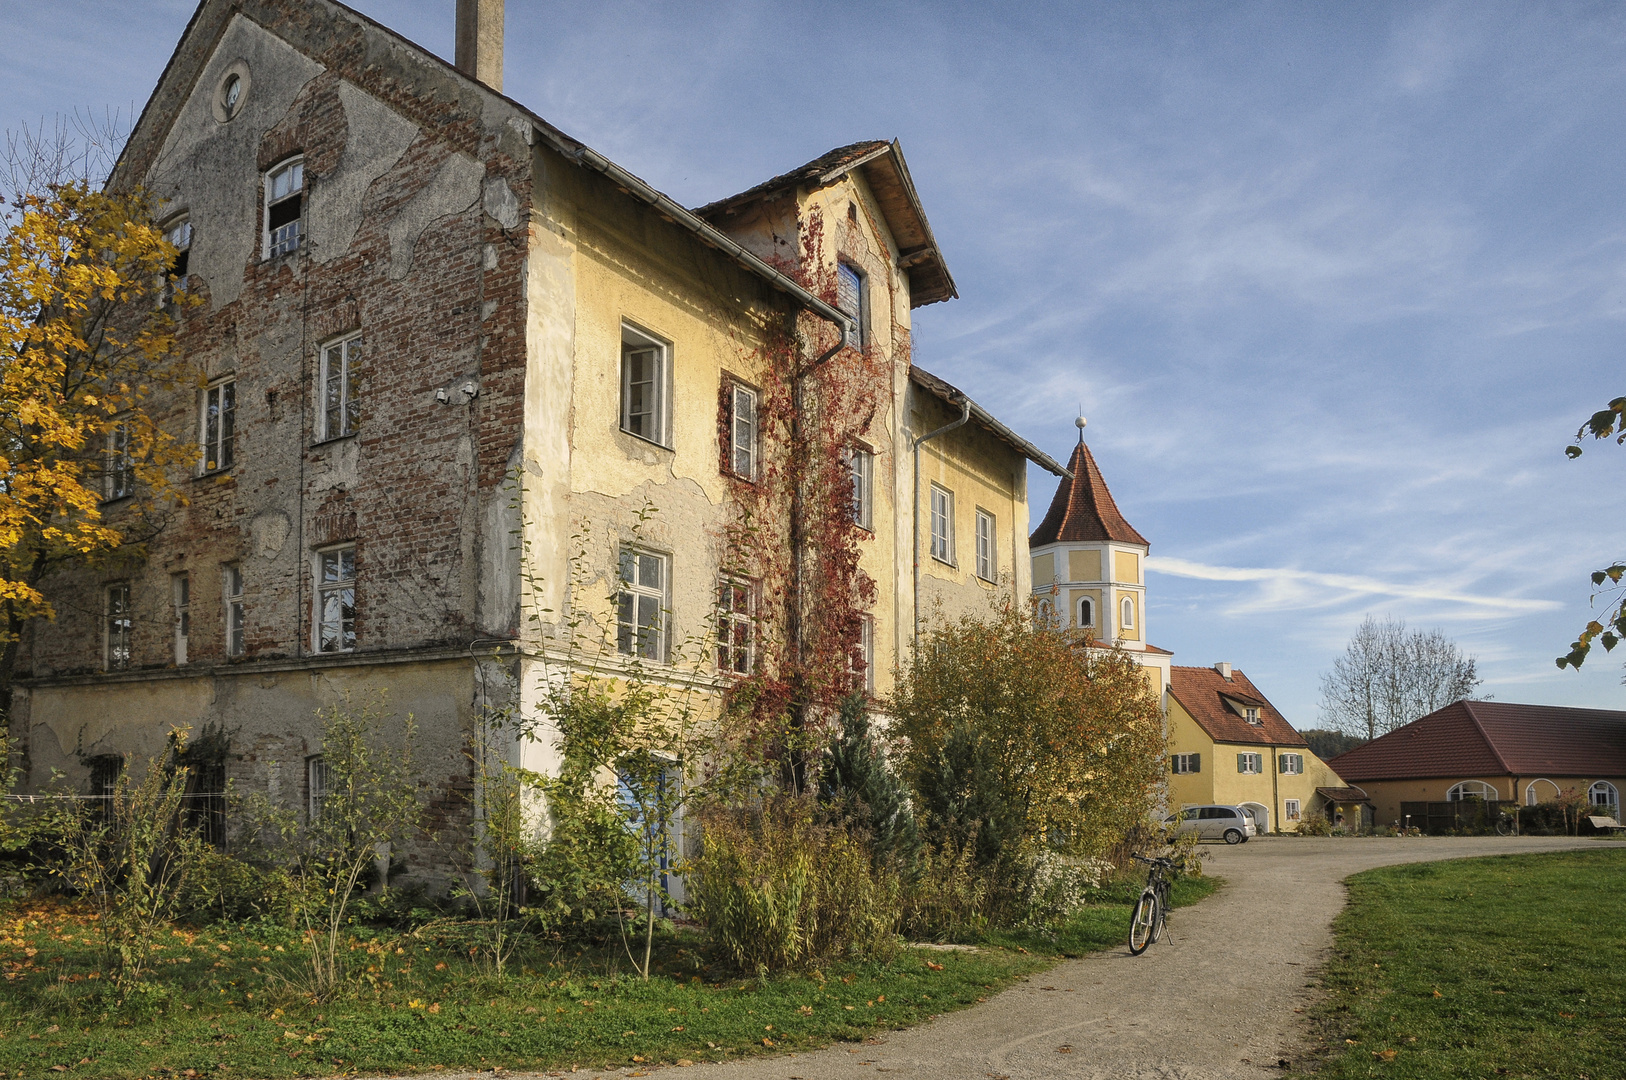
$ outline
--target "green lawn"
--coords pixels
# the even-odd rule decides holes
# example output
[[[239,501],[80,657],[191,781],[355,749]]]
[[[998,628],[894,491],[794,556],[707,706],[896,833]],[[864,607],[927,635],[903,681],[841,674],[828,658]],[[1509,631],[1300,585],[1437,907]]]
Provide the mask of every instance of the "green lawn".
[[[1572,1080],[1626,1078],[1626,851],[1600,850],[1426,863],[1370,871],[1350,878],[1350,905],[1336,920],[1337,952],[1324,977],[1330,996],[1316,1016],[1323,1043],[1316,1080],[1352,1077],[1430,1078],[1562,1077]]]
[[[1090,907],[1061,932],[1001,932],[975,952],[914,949],[890,965],[844,965],[809,976],[742,980],[713,969],[692,935],[663,940],[656,976],[646,983],[629,977],[611,955],[539,944],[520,956],[503,977],[481,970],[461,944],[430,934],[363,930],[351,944],[355,989],[318,1006],[298,990],[297,939],[291,931],[269,924],[174,928],[164,942],[150,992],[134,1004],[109,1009],[84,913],[63,903],[29,901],[0,903],[0,1067],[10,1077],[140,1077],[160,1074],[276,1077],[451,1068],[593,1068],[708,1060],[803,1049],[903,1026],[974,1003],[1018,978],[1046,968],[1064,956],[1117,945],[1127,936],[1128,905],[1109,902]],[[1175,902],[1191,903],[1218,887],[1212,878],[1178,883]]]

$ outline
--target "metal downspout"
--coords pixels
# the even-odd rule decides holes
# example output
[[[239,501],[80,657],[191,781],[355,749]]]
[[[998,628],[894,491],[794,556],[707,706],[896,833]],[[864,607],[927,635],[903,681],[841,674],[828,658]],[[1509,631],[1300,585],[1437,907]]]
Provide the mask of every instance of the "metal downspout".
[[[920,617],[919,604],[920,567],[919,532],[920,447],[924,443],[966,424],[971,416],[971,400],[962,395],[962,417],[915,439],[912,444],[913,464],[913,515],[912,538],[913,574],[913,630],[911,645],[918,641]]]

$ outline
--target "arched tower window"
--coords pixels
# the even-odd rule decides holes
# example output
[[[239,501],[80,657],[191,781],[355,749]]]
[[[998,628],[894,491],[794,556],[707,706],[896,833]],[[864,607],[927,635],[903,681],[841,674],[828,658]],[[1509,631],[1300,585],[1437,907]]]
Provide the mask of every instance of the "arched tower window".
[[[1135,624],[1134,613],[1134,605],[1131,597],[1125,596],[1121,601],[1121,611],[1120,624],[1123,629],[1133,629]]]
[[[1079,599],[1077,614],[1077,624],[1079,628],[1094,628],[1095,622],[1093,600],[1088,597]]]

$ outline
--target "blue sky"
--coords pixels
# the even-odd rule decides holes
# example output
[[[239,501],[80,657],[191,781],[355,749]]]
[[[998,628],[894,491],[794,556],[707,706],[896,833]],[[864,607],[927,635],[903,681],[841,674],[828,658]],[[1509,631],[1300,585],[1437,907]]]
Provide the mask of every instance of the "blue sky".
[[[916,357],[1058,457],[1070,451],[1076,402],[1083,405],[1091,444],[1125,515],[1152,543],[1149,632],[1183,664],[1236,663],[1301,727],[1315,724],[1319,679],[1367,612],[1443,629],[1479,660],[1487,692],[1502,700],[1623,707],[1620,663],[1599,655],[1579,675],[1552,664],[1588,616],[1588,571],[1626,554],[1621,503],[1607,494],[1626,478],[1626,450],[1598,446],[1573,463],[1561,451],[1584,416],[1625,390],[1620,359],[1626,316],[1626,7],[1599,3],[1192,4],[597,2],[509,0],[505,89],[563,128],[690,206],[731,193],[848,141],[899,137],[963,298],[916,311]],[[140,107],[194,7],[174,0],[0,2],[0,127],[77,108]],[[453,0],[369,0],[355,6],[434,51],[451,55]],[[1055,481],[1031,471],[1035,522]]]

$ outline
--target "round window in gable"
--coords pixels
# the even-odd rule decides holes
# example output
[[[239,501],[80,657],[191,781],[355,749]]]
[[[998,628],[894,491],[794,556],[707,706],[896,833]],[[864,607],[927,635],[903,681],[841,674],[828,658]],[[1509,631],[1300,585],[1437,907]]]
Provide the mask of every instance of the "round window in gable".
[[[212,111],[216,120],[221,123],[227,123],[241,113],[250,89],[250,79],[247,64],[239,59],[228,67],[215,92]]]

